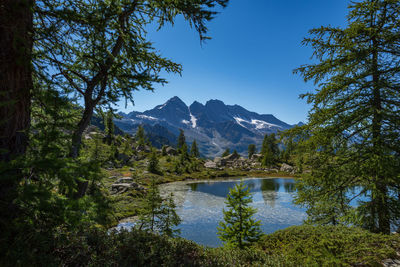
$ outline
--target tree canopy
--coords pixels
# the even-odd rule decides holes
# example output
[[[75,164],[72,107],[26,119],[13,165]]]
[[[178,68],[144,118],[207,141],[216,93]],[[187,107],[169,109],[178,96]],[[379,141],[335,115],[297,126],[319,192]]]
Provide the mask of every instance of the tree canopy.
[[[398,223],[400,216],[400,185],[399,181],[400,165],[400,122],[399,118],[400,106],[400,32],[398,26],[400,22],[400,2],[385,0],[368,0],[351,3],[348,18],[348,25],[344,28],[324,26],[310,31],[310,36],[304,40],[304,44],[313,47],[316,63],[302,66],[295,71],[300,73],[306,81],[313,81],[317,88],[314,92],[303,95],[312,106],[309,116],[309,123],[290,132],[299,141],[299,148],[305,156],[304,165],[312,170],[311,174],[303,176],[299,185],[299,194],[296,201],[308,207],[310,221],[324,223],[348,223],[360,225],[372,231],[389,233],[391,225]],[[358,197],[362,197],[357,206],[351,205],[351,201]]]

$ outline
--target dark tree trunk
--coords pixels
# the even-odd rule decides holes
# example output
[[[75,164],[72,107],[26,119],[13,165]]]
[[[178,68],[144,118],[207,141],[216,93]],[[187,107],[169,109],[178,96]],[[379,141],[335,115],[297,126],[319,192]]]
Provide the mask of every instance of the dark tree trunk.
[[[70,155],[72,158],[76,158],[79,156],[81,147],[82,137],[83,133],[90,123],[91,118],[93,114],[94,105],[90,103],[86,103],[85,105],[85,109],[82,117],[75,132],[73,133],[71,150]],[[84,196],[86,192],[88,185],[88,181],[77,181],[77,191],[71,196],[75,199],[78,199]]]
[[[21,178],[20,172],[16,169],[10,168],[8,162],[24,154],[26,150],[28,139],[27,131],[30,123],[30,112],[31,90],[33,86],[31,61],[32,47],[33,17],[32,10],[33,0],[0,0],[0,161],[8,170],[1,169],[0,178],[0,198],[1,208],[7,210],[7,213],[2,213],[1,219],[10,218],[14,217],[16,213],[16,208],[13,204],[16,194],[16,188]]]

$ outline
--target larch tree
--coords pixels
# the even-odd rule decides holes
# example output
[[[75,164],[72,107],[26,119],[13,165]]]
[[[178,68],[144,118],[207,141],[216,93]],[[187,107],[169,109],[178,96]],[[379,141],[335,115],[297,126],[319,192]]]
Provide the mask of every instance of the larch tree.
[[[218,231],[218,235],[221,240],[225,242],[228,247],[236,247],[242,249],[257,241],[261,237],[262,233],[260,228],[261,222],[254,219],[253,216],[256,212],[256,209],[249,206],[252,201],[252,197],[249,189],[242,181],[231,188],[227,197],[226,203],[228,210],[223,210],[224,220],[219,223]]]
[[[181,66],[161,56],[153,47],[151,42],[146,35],[149,25],[155,25],[161,28],[166,24],[173,24],[177,16],[181,16],[199,33],[201,41],[208,39],[206,24],[218,13],[214,10],[220,6],[225,7],[229,0],[180,0],[176,1],[136,0],[98,1],[75,0],[38,0],[34,6],[35,40],[34,47],[36,56],[34,62],[38,77],[52,87],[67,94],[72,95],[83,103],[83,110],[71,139],[70,157],[79,158],[83,132],[89,124],[95,108],[101,108],[115,104],[122,99],[133,102],[133,92],[140,89],[153,90],[155,84],[165,84],[166,80],[159,76],[162,71],[173,73],[181,73]],[[78,186],[75,197],[80,199],[85,193],[85,182],[77,181]]]
[[[178,137],[177,144],[177,148],[180,152],[182,149],[186,143],[185,134],[184,136],[184,131],[181,129],[179,129],[180,133]]]
[[[367,0],[360,2],[354,2],[349,7],[348,24],[345,28],[333,27],[321,27],[310,31],[310,36],[304,40],[304,44],[313,47],[316,63],[302,66],[296,71],[302,75],[306,81],[313,81],[317,88],[314,92],[303,95],[312,106],[307,125],[292,130],[291,134],[299,141],[298,145],[305,155],[303,163],[313,171],[309,174],[304,174],[300,180],[297,201],[308,207],[309,220],[314,223],[345,223],[356,224],[375,232],[390,233],[391,225],[398,224],[400,217],[400,44],[400,1],[388,0]],[[351,205],[351,201],[361,197],[357,206]]]
[[[195,139],[192,143],[190,151],[190,155],[193,157],[194,157],[198,158],[200,155],[197,144],[196,140]]]
[[[254,144],[249,144],[248,149],[248,158],[251,159],[252,157],[256,152],[256,145]]]

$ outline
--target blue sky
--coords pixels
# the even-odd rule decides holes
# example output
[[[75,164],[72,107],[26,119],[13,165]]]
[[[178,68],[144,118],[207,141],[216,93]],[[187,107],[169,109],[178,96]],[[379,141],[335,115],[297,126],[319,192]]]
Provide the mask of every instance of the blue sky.
[[[210,99],[219,99],[228,104],[238,104],[249,110],[264,114],[272,114],[284,121],[292,124],[306,120],[309,107],[305,100],[299,99],[298,95],[315,89],[312,83],[305,84],[301,77],[292,73],[295,68],[311,62],[312,49],[301,45],[302,39],[306,36],[309,29],[325,25],[344,26],[346,22],[347,7],[350,0],[231,0],[228,6],[208,25],[212,39],[201,45],[197,33],[182,19],[178,19],[173,27],[168,25],[159,31],[149,30],[149,38],[162,55],[183,65],[183,75],[163,75],[170,82],[164,86],[156,86],[154,92],[142,90],[134,93],[135,106],[129,105],[125,109],[125,102],[121,101],[118,109],[123,112],[148,110],[174,96],[179,96],[188,106],[195,100],[204,103]]]

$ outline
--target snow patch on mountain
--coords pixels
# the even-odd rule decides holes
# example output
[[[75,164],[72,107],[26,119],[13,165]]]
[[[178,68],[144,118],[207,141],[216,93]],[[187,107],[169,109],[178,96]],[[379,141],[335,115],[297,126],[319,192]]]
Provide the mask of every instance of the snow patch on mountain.
[[[192,124],[192,128],[196,128],[197,126],[197,118],[193,115],[190,113],[191,122]]]
[[[160,109],[160,110],[164,108],[167,104],[168,103],[166,103],[162,105],[157,108]]]
[[[183,123],[187,125],[192,124],[190,122],[186,120],[182,120],[182,124]]]
[[[143,115],[137,115],[136,117],[143,119],[151,120],[155,121],[159,119],[156,118],[151,116]]]
[[[245,122],[249,123],[247,121],[239,117],[234,117],[235,121],[241,126],[245,128],[247,127],[245,126],[241,123]]]
[[[250,123],[253,125],[255,125],[257,130],[263,129],[275,127],[281,128],[283,127],[274,124],[268,123],[264,121],[253,119],[252,119]]]

